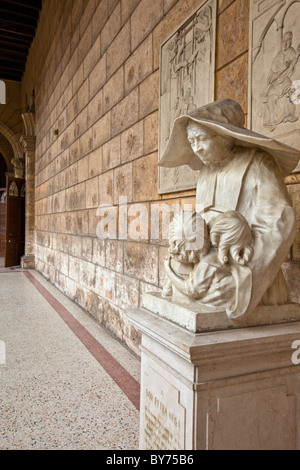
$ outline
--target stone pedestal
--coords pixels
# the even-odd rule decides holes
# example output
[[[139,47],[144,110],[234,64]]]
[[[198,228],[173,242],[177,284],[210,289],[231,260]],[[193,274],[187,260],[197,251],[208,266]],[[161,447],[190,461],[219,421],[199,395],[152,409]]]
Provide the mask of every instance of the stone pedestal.
[[[300,368],[295,341],[300,341],[300,321],[285,323],[268,324],[263,326],[237,328],[233,326],[219,329],[217,320],[214,327],[199,333],[190,330],[145,308],[129,310],[128,316],[131,323],[142,332],[141,408],[140,450],[163,450],[258,450],[262,449],[281,450],[300,449]],[[155,295],[151,300],[158,306],[158,299]],[[225,319],[220,311],[220,320]],[[151,303],[148,297],[147,305]]]
[[[29,256],[24,255],[21,259],[21,267],[24,269],[35,269],[35,257],[32,255],[27,255]]]

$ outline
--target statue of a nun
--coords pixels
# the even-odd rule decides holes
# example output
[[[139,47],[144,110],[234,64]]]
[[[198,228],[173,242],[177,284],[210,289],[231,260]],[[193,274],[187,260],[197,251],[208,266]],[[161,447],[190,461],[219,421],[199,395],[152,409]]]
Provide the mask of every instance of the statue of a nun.
[[[170,227],[170,256],[165,262],[167,278],[164,295],[212,306],[226,310],[228,317],[234,320],[244,317],[259,305],[282,305],[290,303],[289,293],[281,268],[282,263],[286,259],[295,236],[295,214],[283,178],[290,174],[297,165],[300,157],[300,152],[279,142],[257,134],[244,128],[244,114],[239,104],[232,100],[220,100],[181,116],[174,121],[167,147],[159,164],[164,167],[174,167],[188,165],[199,172],[196,194],[196,211],[184,219],[184,215],[175,218]],[[201,235],[195,237],[196,227],[200,228]]]

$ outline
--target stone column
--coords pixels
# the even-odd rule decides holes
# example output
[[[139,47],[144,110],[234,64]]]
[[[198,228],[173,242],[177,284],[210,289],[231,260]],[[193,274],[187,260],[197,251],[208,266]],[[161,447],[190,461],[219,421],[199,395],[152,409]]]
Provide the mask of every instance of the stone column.
[[[25,253],[21,260],[21,266],[25,269],[34,269],[35,265],[34,245],[35,227],[35,152],[36,140],[35,136],[31,136],[23,135],[20,140],[25,157],[25,171],[26,191],[25,214]]]

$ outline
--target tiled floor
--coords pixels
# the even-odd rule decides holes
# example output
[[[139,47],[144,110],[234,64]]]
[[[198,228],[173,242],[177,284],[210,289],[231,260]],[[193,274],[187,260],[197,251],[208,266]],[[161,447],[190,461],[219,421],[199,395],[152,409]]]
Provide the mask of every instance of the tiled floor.
[[[0,345],[5,346],[5,356],[0,363],[0,450],[8,449],[47,450],[57,449],[114,450],[138,450],[139,409],[139,387],[140,361],[122,345],[114,339],[92,319],[35,271],[26,272],[0,269]]]

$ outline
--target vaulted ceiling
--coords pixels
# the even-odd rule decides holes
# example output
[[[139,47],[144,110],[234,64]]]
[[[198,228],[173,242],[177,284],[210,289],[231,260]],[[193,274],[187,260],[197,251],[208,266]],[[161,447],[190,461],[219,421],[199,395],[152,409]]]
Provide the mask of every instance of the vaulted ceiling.
[[[25,67],[27,57],[30,46],[35,35],[35,32],[42,4],[42,0],[0,0],[0,79],[4,79],[17,81],[21,81]]]

